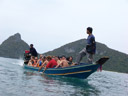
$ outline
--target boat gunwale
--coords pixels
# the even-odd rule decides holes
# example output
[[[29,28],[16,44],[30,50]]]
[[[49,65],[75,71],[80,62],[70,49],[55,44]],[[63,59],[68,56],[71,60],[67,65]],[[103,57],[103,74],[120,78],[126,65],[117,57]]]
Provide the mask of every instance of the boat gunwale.
[[[84,63],[86,64],[72,66],[63,68],[49,68],[46,70],[65,70],[77,68],[85,67],[95,65],[99,65],[97,64],[88,64]],[[23,65],[34,69],[39,69],[39,67],[35,67],[26,65]],[[43,67],[43,69],[44,69],[44,68]]]

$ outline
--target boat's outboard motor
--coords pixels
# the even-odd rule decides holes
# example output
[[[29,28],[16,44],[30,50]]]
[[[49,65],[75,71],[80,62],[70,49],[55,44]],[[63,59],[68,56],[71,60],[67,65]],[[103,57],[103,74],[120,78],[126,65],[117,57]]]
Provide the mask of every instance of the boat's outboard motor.
[[[30,51],[29,50],[25,50],[24,57],[24,64],[28,64],[29,61],[31,57]]]

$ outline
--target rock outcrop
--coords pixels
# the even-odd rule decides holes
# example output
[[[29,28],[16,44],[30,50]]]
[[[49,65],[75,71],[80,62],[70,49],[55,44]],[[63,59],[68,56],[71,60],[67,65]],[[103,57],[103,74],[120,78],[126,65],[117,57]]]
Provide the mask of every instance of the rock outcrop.
[[[18,33],[14,34],[13,36],[11,36],[0,45],[0,55],[1,57],[14,58],[23,58],[24,52],[24,51],[29,49],[29,45],[24,41],[21,39],[21,35]]]

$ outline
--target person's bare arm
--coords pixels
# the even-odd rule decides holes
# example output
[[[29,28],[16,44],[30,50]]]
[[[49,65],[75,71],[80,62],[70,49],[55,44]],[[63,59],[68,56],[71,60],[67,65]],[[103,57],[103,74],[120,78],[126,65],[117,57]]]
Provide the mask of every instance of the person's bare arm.
[[[28,65],[28,66],[32,66],[31,60],[29,60]]]
[[[46,72],[47,67],[45,67],[43,72],[41,73],[44,74],[45,70]]]
[[[40,71],[44,66],[45,62],[40,66],[38,71],[40,72]]]
[[[38,61],[34,67],[38,67],[38,63],[39,65]]]
[[[48,61],[45,61],[41,66],[40,68],[39,66],[39,73],[40,71],[44,66],[45,68],[45,64],[48,64]]]
[[[45,61],[42,65],[44,67],[46,63],[47,66],[48,62],[49,61]]]
[[[56,64],[58,65],[54,68],[58,68],[60,65],[61,64]]]
[[[58,68],[60,65],[62,68],[63,61],[61,61],[60,64],[59,64],[54,68]]]

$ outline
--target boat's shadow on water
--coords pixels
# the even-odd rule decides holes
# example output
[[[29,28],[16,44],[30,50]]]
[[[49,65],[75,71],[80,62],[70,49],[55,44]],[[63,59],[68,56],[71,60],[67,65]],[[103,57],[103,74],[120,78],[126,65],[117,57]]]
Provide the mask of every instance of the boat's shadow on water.
[[[42,75],[43,78],[47,78],[47,80],[56,80],[60,82],[61,83],[65,83],[65,85],[69,85],[73,87],[74,90],[75,88],[75,90],[74,94],[70,94],[73,96],[78,96],[78,93],[82,95],[83,96],[99,96],[100,91],[95,88],[95,87],[88,83],[89,82],[88,79],[80,79],[68,77],[60,76],[54,76]]]
[[[47,84],[53,83],[53,82],[61,86],[63,85],[69,87],[69,86],[75,91],[71,93],[71,96],[82,96],[80,95],[85,96],[99,96],[100,91],[90,84],[87,82],[89,82],[88,79],[80,79],[68,77],[60,76],[51,76],[39,73],[38,72],[24,71],[24,74],[27,76],[41,76],[42,80],[39,80],[39,82]],[[69,91],[71,90],[70,88]]]

